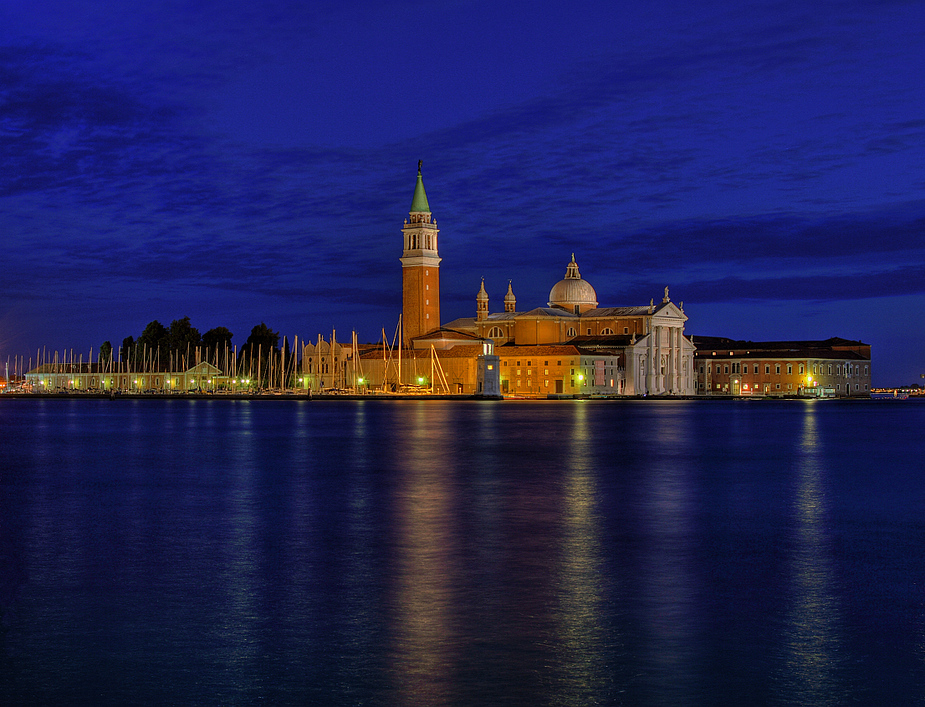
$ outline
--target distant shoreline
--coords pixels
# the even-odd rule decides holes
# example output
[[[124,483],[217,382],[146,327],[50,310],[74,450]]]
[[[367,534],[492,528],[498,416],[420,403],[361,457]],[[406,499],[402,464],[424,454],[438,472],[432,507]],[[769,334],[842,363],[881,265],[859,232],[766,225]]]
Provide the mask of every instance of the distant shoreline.
[[[342,394],[274,393],[173,393],[166,394],[148,393],[63,392],[45,392],[41,393],[0,393],[0,399],[17,399],[98,400],[105,399],[113,401],[122,400],[238,400],[336,401],[381,401],[404,400],[483,401],[531,402],[544,401],[677,401],[681,400],[710,401],[731,400],[744,402],[789,400],[794,401],[818,400],[823,401],[857,401],[890,402],[890,400],[875,400],[869,397],[852,396],[848,397],[818,398],[810,396],[744,396],[722,395],[698,396],[694,395],[628,396],[553,395],[532,397],[528,396],[486,396],[467,394],[384,394],[376,393],[362,394],[346,393]]]

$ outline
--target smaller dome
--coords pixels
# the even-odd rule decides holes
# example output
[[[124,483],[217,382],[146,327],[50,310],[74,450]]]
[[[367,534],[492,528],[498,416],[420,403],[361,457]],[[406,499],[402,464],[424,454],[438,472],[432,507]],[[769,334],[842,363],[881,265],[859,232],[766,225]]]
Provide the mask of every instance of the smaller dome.
[[[489,297],[487,292],[484,286],[484,278],[482,278],[480,289],[477,295],[477,301],[488,301]]]
[[[598,304],[595,290],[591,284],[581,278],[573,253],[572,259],[567,268],[565,278],[554,285],[550,292],[548,306],[565,309],[571,312],[580,313],[596,308]]]
[[[512,290],[512,284],[510,280],[508,290],[504,298],[504,303],[516,302],[515,296]]]

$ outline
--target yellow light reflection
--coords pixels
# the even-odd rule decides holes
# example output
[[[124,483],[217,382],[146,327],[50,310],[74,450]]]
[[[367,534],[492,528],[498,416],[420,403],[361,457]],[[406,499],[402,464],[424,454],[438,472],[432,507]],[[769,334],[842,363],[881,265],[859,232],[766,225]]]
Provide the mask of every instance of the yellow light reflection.
[[[817,428],[817,406],[808,404],[805,412],[803,432],[799,450],[800,457],[795,502],[795,529],[792,556],[792,591],[793,601],[785,628],[785,636],[788,653],[781,681],[782,698],[789,704],[835,705],[845,703],[848,694],[839,676],[839,656],[843,654],[840,625],[841,619],[836,593],[831,543],[827,523],[827,513],[820,461],[824,456]]]
[[[604,630],[599,620],[604,607],[602,595],[600,519],[596,509],[598,493],[591,447],[594,443],[588,425],[589,406],[575,405],[570,436],[570,464],[564,482],[561,552],[561,562],[558,566],[558,592],[560,599],[558,618],[558,661],[563,677],[554,684],[555,696],[551,703],[562,705],[582,705],[593,703],[598,688],[608,680],[603,656]]]
[[[447,407],[420,400],[411,414],[411,433],[400,437],[405,446],[397,452],[404,459],[404,471],[396,496],[399,553],[394,606],[395,644],[390,652],[395,663],[393,674],[399,677],[398,704],[420,706],[446,703],[450,695],[453,668],[458,662],[459,638],[455,634],[451,616],[454,609],[453,589],[459,584],[460,570],[456,559],[461,555],[454,547],[455,535],[450,528],[452,504],[451,476],[446,456],[440,453],[441,434],[447,434],[453,427],[446,419]]]

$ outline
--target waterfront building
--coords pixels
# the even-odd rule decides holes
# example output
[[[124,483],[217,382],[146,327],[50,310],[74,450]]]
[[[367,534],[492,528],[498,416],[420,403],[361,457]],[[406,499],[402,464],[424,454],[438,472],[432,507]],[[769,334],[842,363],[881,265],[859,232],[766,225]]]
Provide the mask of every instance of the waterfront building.
[[[440,326],[440,297],[439,282],[438,227],[430,209],[424,188],[421,170],[421,163],[419,160],[417,179],[410,211],[402,229],[404,246],[401,258],[402,271],[403,315],[403,340],[406,345],[415,337]]]
[[[595,288],[582,277],[573,253],[563,278],[551,288],[547,305],[520,312],[516,310],[516,298],[510,281],[503,301],[504,311],[490,312],[489,297],[483,280],[476,296],[476,316],[451,321],[444,327],[490,339],[496,344],[496,352],[501,359],[501,392],[512,394],[693,395],[693,344],[684,336],[685,316],[683,305],[672,303],[666,286],[661,303],[623,307],[599,307]],[[534,359],[543,361],[543,366],[532,365]],[[518,361],[530,361],[531,365],[517,365]],[[536,347],[556,348],[540,352]],[[564,358],[569,364],[558,364]]]
[[[189,368],[181,370],[155,370],[149,367],[111,361],[91,363],[72,361],[61,361],[42,364],[25,374],[26,386],[34,392],[100,391],[113,392],[155,392],[160,393],[226,390],[236,387],[245,387],[244,379],[239,380],[227,375],[211,363],[203,361]]]
[[[390,392],[429,392],[433,393],[496,396],[501,393],[498,381],[499,361],[493,353],[493,342],[462,333],[437,330],[432,337],[426,335],[413,339],[411,348],[379,346],[359,353],[358,368],[362,371],[365,384],[373,389],[380,389]]]
[[[438,230],[425,193],[420,161],[411,209],[403,227],[402,279],[403,295],[402,316],[405,372],[390,368],[388,361],[398,357],[369,352],[359,356],[370,384],[401,388],[429,378],[414,372],[426,360],[435,359],[452,371],[450,388],[455,392],[477,393],[481,382],[498,377],[488,385],[510,395],[686,395],[694,393],[693,368],[694,347],[683,333],[687,319],[682,306],[671,302],[667,286],[661,303],[626,307],[600,307],[594,287],[582,277],[573,253],[563,279],[552,286],[546,305],[519,312],[511,281],[503,298],[503,311],[491,313],[484,279],[476,296],[476,316],[457,319],[440,326]],[[478,358],[497,356],[497,366],[490,360]]]
[[[809,395],[818,397],[869,396],[871,380],[871,346],[862,342],[836,338],[819,341],[774,341],[762,342],[738,341],[721,337],[695,337],[696,392],[703,395],[766,396]]]
[[[320,335],[315,343],[303,343],[301,347],[301,357],[300,374],[296,382],[298,387],[308,391],[319,392],[332,389],[336,390],[355,387],[360,374],[354,368],[353,346],[341,344],[335,340],[332,334],[332,341],[327,341]]]

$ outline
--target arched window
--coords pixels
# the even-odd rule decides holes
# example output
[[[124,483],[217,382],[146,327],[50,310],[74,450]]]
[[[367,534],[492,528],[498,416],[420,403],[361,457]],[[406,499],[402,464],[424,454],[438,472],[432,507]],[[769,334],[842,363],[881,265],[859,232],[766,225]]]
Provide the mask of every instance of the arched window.
[[[601,335],[613,335],[614,333],[612,329],[608,328],[604,328],[601,332]]]
[[[567,331],[567,336],[570,337],[575,337],[576,335],[576,329],[573,327],[569,327]]]
[[[496,327],[492,327],[488,334],[488,337],[493,339],[506,338],[504,333],[500,327],[494,326]]]

